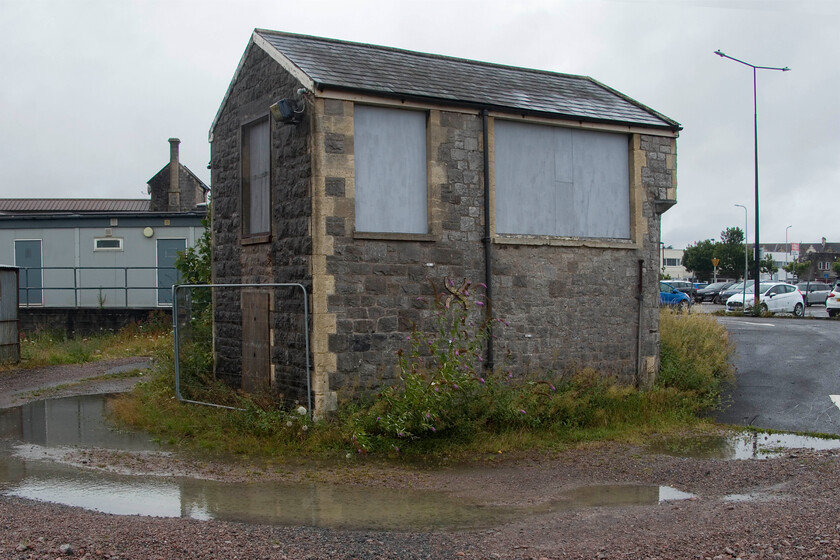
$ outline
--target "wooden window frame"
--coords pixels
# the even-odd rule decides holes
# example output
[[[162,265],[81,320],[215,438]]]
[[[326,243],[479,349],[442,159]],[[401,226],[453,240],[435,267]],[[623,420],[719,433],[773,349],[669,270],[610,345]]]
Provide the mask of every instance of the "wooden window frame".
[[[271,150],[271,120],[267,113],[242,124],[240,128],[240,158],[241,210],[241,240],[243,244],[265,243],[270,241],[272,225],[271,220],[272,195],[271,190],[272,165]],[[252,187],[250,174],[251,160],[250,132],[255,126],[267,125],[268,138],[267,138],[268,180],[266,197],[268,210],[267,227],[266,231],[251,231],[252,225],[251,221]]]

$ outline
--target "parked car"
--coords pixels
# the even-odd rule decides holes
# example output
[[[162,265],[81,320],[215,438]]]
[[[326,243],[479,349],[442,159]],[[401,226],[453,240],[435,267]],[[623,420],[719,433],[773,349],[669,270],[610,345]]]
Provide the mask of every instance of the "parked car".
[[[661,281],[666,283],[675,289],[688,295],[693,302],[697,289],[693,283],[688,281],[672,280],[665,280]]]
[[[733,295],[737,293],[743,293],[744,289],[744,282],[740,282],[733,284],[720,292],[719,297],[719,302],[725,305],[728,299]],[[748,284],[752,285],[755,283],[750,280]]]
[[[710,301],[714,303],[721,303],[720,296],[721,292],[726,289],[735,284],[735,282],[716,282],[697,290],[694,300],[698,302]]]
[[[760,282],[759,287],[759,304],[761,313],[769,312],[773,313],[782,312],[792,313],[798,317],[804,316],[804,303],[802,295],[796,286],[782,282]],[[726,301],[726,312],[751,312],[754,302],[754,283],[746,286],[746,293],[736,293]],[[744,302],[746,297],[746,309]]]
[[[838,282],[830,292],[825,302],[827,312],[830,318],[840,315],[840,282]]]
[[[831,286],[822,282],[799,282],[797,287],[803,295],[805,305],[808,306],[815,304],[825,304],[827,298],[831,290]]]
[[[689,308],[691,303],[691,298],[685,293],[678,290],[665,281],[660,281],[660,306],[668,306],[676,308],[679,311],[683,311]]]

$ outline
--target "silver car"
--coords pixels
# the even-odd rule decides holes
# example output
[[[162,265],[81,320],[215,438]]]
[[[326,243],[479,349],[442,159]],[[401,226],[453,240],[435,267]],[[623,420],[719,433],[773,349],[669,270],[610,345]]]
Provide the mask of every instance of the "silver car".
[[[828,296],[831,291],[831,286],[822,282],[800,282],[796,286],[802,294],[805,305],[808,306],[815,304],[819,304],[824,305]]]

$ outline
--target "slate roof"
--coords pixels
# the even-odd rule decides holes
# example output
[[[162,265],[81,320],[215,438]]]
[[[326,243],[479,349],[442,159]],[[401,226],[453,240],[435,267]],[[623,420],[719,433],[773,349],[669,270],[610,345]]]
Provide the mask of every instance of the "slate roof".
[[[0,199],[0,213],[5,214],[65,213],[118,212],[149,212],[150,200],[146,199],[42,199],[31,198],[33,199]]]
[[[399,98],[408,98],[487,108],[492,110],[557,116],[579,120],[614,123],[679,131],[681,127],[677,122],[598,82],[592,78],[488,63],[371,45],[266,30],[256,29],[251,39],[267,50],[273,48],[275,58],[280,55],[311,79],[315,88],[348,90]]]

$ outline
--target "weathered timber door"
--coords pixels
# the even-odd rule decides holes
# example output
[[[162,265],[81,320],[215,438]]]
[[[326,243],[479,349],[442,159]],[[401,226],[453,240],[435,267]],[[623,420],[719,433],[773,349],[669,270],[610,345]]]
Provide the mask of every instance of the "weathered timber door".
[[[270,351],[270,328],[269,324],[270,308],[270,294],[265,291],[243,290],[242,295],[242,389],[249,393],[256,393],[267,390],[271,384]]]

